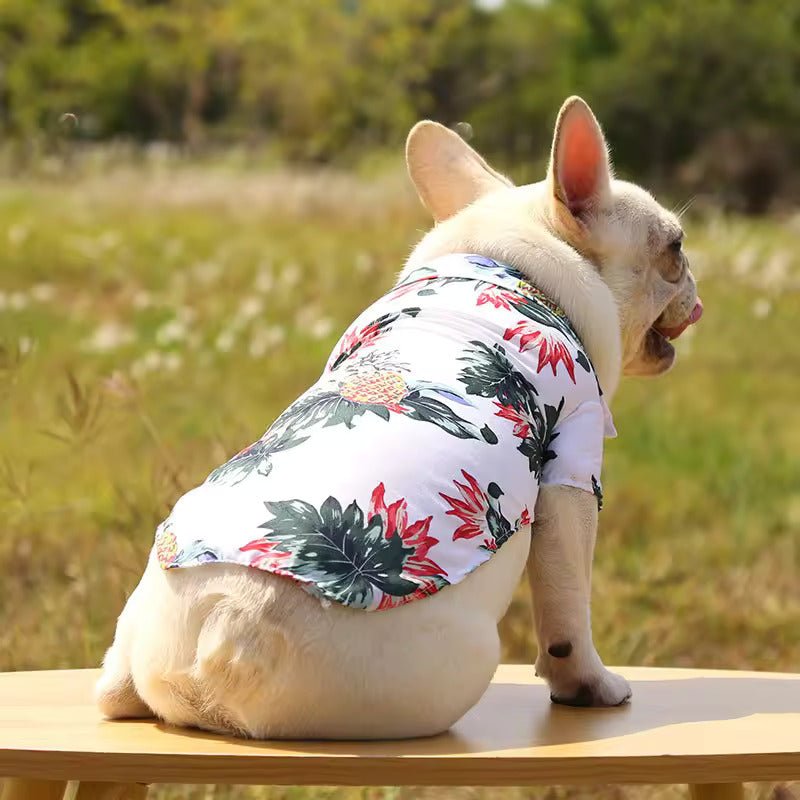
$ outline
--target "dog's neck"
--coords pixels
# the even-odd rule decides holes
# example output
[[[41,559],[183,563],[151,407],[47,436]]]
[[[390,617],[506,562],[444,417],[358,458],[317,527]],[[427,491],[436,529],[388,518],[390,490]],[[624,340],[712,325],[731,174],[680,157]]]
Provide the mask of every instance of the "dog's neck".
[[[401,276],[439,256],[457,253],[474,253],[491,258],[519,270],[538,288],[559,305],[568,316],[588,353],[596,370],[600,384],[608,402],[614,396],[621,374],[622,350],[619,311],[611,291],[591,263],[549,231],[550,225],[536,203],[528,207],[526,216],[519,219],[518,206],[494,203],[485,205],[479,201],[472,206],[429,231],[411,253]],[[541,225],[531,224],[530,212],[540,217]]]

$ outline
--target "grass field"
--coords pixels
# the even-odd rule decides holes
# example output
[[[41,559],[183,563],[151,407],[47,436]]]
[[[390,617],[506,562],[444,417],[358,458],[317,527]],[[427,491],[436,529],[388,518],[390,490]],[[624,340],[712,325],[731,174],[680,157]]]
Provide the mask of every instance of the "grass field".
[[[257,175],[222,169],[162,168],[145,164],[53,181],[16,179],[0,187],[0,548],[0,670],[95,666],[111,639],[116,616],[142,570],[155,528],[177,497],[237,449],[257,438],[276,414],[317,376],[336,337],[361,308],[386,288],[427,221],[400,174],[368,179],[334,173]],[[599,649],[607,663],[800,670],[800,216],[770,222],[714,217],[688,221],[687,245],[706,306],[704,321],[679,340],[679,365],[663,380],[624,383],[613,408],[620,437],[608,444],[604,479],[607,503],[602,514],[594,583],[594,628]],[[485,790],[289,790],[162,787],[155,798],[344,797],[489,797]],[[534,658],[526,590],[520,589],[502,628],[505,659],[524,663]],[[680,787],[634,789],[596,788],[491,792],[499,797],[679,797]],[[752,786],[752,797],[768,797],[770,786]]]

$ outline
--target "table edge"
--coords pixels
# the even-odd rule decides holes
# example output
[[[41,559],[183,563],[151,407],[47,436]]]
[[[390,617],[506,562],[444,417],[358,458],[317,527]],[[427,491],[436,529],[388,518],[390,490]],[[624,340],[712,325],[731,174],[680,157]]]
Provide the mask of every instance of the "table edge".
[[[34,777],[42,779],[192,783],[215,782],[251,785],[434,786],[496,786],[604,783],[658,783],[771,781],[800,779],[800,752],[746,754],[627,756],[510,757],[473,755],[445,758],[418,756],[351,756],[287,755],[254,760],[231,754],[191,754],[183,755],[139,753],[114,754],[62,751],[9,749],[0,751],[0,775],[10,777]]]

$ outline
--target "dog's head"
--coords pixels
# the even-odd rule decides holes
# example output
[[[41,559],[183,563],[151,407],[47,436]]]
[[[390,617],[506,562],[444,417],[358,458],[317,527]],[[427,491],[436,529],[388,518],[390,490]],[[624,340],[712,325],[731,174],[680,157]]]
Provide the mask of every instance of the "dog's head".
[[[591,110],[583,100],[574,96],[565,102],[557,118],[547,178],[542,183],[515,188],[454,133],[430,121],[418,124],[410,134],[406,152],[410,173],[422,200],[437,221],[469,243],[476,240],[466,232],[482,226],[499,238],[506,239],[506,249],[524,260],[524,247],[540,253],[545,246],[540,235],[543,228],[582,257],[605,282],[616,301],[620,327],[623,371],[630,375],[657,375],[666,372],[674,363],[675,351],[670,342],[701,317],[702,307],[683,247],[683,231],[677,216],[664,208],[642,187],[613,178],[605,138]]]
[[[702,308],[683,247],[683,230],[677,217],[658,203],[648,192],[633,184],[613,179],[605,139],[591,110],[580,98],[574,97],[566,101],[557,119],[547,183],[554,231],[596,267],[617,300],[622,330],[624,371],[628,374],[655,375],[665,372],[674,363],[675,351],[669,340],[675,338],[700,317]]]

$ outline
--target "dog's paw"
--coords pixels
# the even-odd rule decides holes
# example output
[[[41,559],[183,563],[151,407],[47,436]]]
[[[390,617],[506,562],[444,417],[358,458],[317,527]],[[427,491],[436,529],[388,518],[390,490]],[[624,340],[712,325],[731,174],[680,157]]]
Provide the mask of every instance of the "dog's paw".
[[[625,678],[619,675],[604,669],[598,676],[577,681],[571,686],[567,686],[557,689],[551,685],[551,701],[557,704],[585,707],[607,707],[618,706],[628,701],[632,694],[630,686]]]

